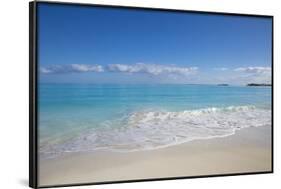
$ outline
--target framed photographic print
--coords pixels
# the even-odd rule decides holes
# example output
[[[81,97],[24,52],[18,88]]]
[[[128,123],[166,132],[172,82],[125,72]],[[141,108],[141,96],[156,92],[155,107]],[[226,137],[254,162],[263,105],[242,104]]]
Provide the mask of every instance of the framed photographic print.
[[[160,180],[220,176],[267,173],[273,173],[273,16],[162,9],[88,4],[37,1],[30,3],[30,153],[30,187],[35,188],[110,183]]]

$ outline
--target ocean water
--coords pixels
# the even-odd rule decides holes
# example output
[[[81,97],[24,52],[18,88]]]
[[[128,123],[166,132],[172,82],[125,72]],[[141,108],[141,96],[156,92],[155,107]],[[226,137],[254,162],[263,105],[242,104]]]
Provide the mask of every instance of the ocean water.
[[[39,140],[40,156],[44,158],[51,158],[65,153],[102,150],[107,150],[119,152],[128,152],[142,150],[150,150],[179,144],[197,139],[205,139],[228,136],[234,134],[236,130],[248,127],[271,126],[271,87],[222,86],[210,85],[191,85],[169,84],[148,85],[86,84],[40,84],[39,89]]]

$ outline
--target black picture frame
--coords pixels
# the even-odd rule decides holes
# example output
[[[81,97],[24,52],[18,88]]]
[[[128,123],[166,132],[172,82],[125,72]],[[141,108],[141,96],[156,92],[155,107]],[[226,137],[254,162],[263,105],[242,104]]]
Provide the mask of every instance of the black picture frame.
[[[270,15],[240,14],[242,13],[214,12],[203,11],[185,10],[180,10],[161,8],[134,7],[130,6],[109,5],[95,4],[79,3],[65,2],[33,1],[29,3],[29,186],[33,188],[65,187],[68,186],[97,185],[102,184],[125,183],[135,182],[152,181],[168,180],[181,179],[200,178],[211,177],[234,176],[244,175],[263,174],[274,173],[274,144],[273,146],[274,138],[274,69],[274,16]],[[193,13],[212,15],[217,15],[245,17],[256,17],[267,18],[271,19],[272,24],[271,43],[271,79],[272,83],[271,92],[272,96],[271,101],[271,123],[272,127],[271,132],[271,170],[262,172],[251,172],[243,173],[223,174],[203,175],[195,176],[171,177],[147,179],[126,180],[103,182],[78,183],[76,184],[65,184],[55,185],[39,186],[38,177],[38,171],[39,167],[38,158],[38,87],[38,51],[37,24],[38,26],[37,18],[37,14],[36,10],[38,5],[38,3],[43,4],[48,4],[59,5],[59,4],[71,6],[100,7],[104,7],[118,9],[123,9],[148,10],[168,12]]]

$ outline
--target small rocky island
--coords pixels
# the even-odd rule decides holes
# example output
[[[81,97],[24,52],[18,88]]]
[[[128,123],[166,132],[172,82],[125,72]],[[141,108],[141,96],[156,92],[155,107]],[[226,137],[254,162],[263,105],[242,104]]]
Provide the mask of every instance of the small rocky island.
[[[250,83],[246,85],[249,86],[272,86],[272,84],[268,84],[262,83],[263,84],[254,83]]]
[[[229,86],[229,84],[219,84],[216,86]]]

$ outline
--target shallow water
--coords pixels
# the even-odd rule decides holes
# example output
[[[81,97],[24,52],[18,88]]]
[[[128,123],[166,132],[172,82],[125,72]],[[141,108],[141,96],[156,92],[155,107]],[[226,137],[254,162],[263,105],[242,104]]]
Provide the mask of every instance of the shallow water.
[[[227,86],[203,85],[100,85],[73,84],[41,84],[39,89],[39,123],[40,145],[40,155],[50,157],[66,152],[89,151],[101,149],[123,152],[142,150],[147,150],[169,146],[197,139],[206,139],[231,135],[238,129],[254,126],[271,125],[271,87],[263,87]]]

